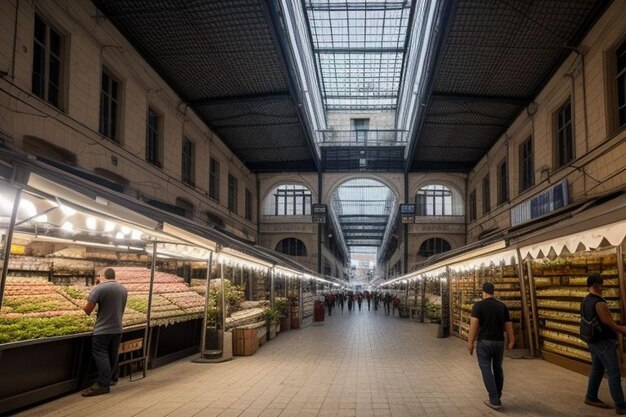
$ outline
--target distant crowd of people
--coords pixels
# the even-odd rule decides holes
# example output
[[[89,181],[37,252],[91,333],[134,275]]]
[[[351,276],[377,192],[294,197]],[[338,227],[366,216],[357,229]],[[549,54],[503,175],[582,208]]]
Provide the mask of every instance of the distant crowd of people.
[[[394,316],[400,305],[400,299],[388,292],[385,293],[365,291],[361,292],[347,291],[336,291],[325,294],[324,299],[329,316],[332,316],[333,309],[340,308],[343,314],[346,304],[349,314],[358,307],[358,312],[362,311],[363,302],[366,301],[368,311],[373,310],[377,312],[382,303],[386,316],[390,314]]]

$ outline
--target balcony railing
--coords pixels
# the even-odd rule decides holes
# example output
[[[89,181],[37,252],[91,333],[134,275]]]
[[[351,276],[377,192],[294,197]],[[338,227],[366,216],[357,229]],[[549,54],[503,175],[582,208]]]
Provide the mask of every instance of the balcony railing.
[[[465,224],[465,216],[461,215],[433,215],[425,216],[415,215],[415,223],[460,223]]]
[[[317,138],[319,146],[403,146],[407,145],[407,131],[403,130],[322,130],[317,132]]]

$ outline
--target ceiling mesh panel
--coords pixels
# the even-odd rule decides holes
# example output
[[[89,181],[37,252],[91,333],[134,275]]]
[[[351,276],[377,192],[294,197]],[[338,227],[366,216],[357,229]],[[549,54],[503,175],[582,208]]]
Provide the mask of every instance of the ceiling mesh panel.
[[[268,8],[263,0],[117,0],[113,1],[93,0],[96,5],[143,55],[184,100],[188,101],[200,116],[249,167],[262,166],[271,168],[271,162],[300,161],[302,169],[310,169],[313,164],[313,156],[308,143],[308,137],[298,116],[297,110],[290,96],[287,70],[281,59],[279,45],[274,41]]]
[[[548,79],[554,70],[579,43],[581,36],[609,2],[605,0],[460,0],[439,58],[433,86],[434,95],[428,106],[424,124],[418,136],[411,169],[471,169],[486,153],[525,106],[524,102],[530,102]]]

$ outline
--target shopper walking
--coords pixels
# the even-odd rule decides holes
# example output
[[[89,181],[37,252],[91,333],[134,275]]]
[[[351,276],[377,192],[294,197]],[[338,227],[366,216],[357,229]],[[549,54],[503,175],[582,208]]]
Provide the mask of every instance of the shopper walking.
[[[374,295],[374,311],[377,311],[379,306],[380,298],[380,294],[379,296],[378,292],[375,292]]]
[[[399,298],[400,297],[395,296],[393,299],[392,303],[393,307],[393,311],[392,316],[396,316],[395,315],[396,310],[399,310],[399,307],[401,302]]]
[[[334,297],[333,293],[328,293],[326,296],[326,303],[328,311],[328,315],[331,316],[332,316],[332,311],[334,304]]]
[[[350,293],[348,295],[348,309],[350,313],[352,312],[353,304],[353,295],[354,294]]]
[[[127,289],[115,280],[115,271],[108,267],[104,272],[104,281],[95,286],[88,297],[88,301],[84,309],[86,315],[90,315],[97,305],[98,310],[92,338],[92,352],[98,373],[98,380],[96,384],[84,392],[81,396],[88,397],[110,393],[110,386],[118,384],[118,352],[122,334],[122,318],[127,300]]]
[[[342,291],[338,296],[338,302],[341,309],[343,315],[345,299],[345,295]]]
[[[371,299],[372,297],[370,292],[367,292],[366,295],[368,311],[371,311]]]
[[[383,301],[384,303],[385,314],[388,315],[390,314],[391,310],[392,295],[388,292],[386,293],[385,293]]]
[[[502,408],[501,400],[504,378],[502,366],[505,344],[504,334],[506,333],[508,342],[506,347],[510,350],[514,347],[515,337],[509,311],[506,305],[494,298],[495,286],[487,281],[483,286],[482,300],[474,304],[471,314],[468,342],[468,350],[471,356],[474,351],[474,341],[478,340],[476,348],[478,362],[482,375],[483,381],[489,395],[489,400],[484,402],[489,407],[496,410]]]
[[[587,284],[589,293],[583,300],[581,304],[581,321],[580,330],[582,339],[587,342],[592,358],[592,368],[589,376],[587,392],[584,403],[588,405],[607,409],[611,407],[598,398],[598,391],[605,372],[607,373],[610,393],[615,405],[617,415],[626,415],[626,404],[621,382],[620,368],[617,351],[617,333],[626,334],[626,326],[616,324],[605,300],[602,296],[603,292],[603,278],[599,275],[592,275],[587,278]]]
[[[362,308],[362,305],[363,297],[362,293],[359,293],[357,297],[357,300],[359,312],[361,312]]]

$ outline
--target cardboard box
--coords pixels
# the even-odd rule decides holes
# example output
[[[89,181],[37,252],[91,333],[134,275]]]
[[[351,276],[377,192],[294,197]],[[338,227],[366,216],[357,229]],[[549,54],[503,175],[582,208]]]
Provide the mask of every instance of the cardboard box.
[[[259,341],[256,329],[233,329],[233,354],[236,356],[246,356],[253,355],[258,349],[259,345]]]

